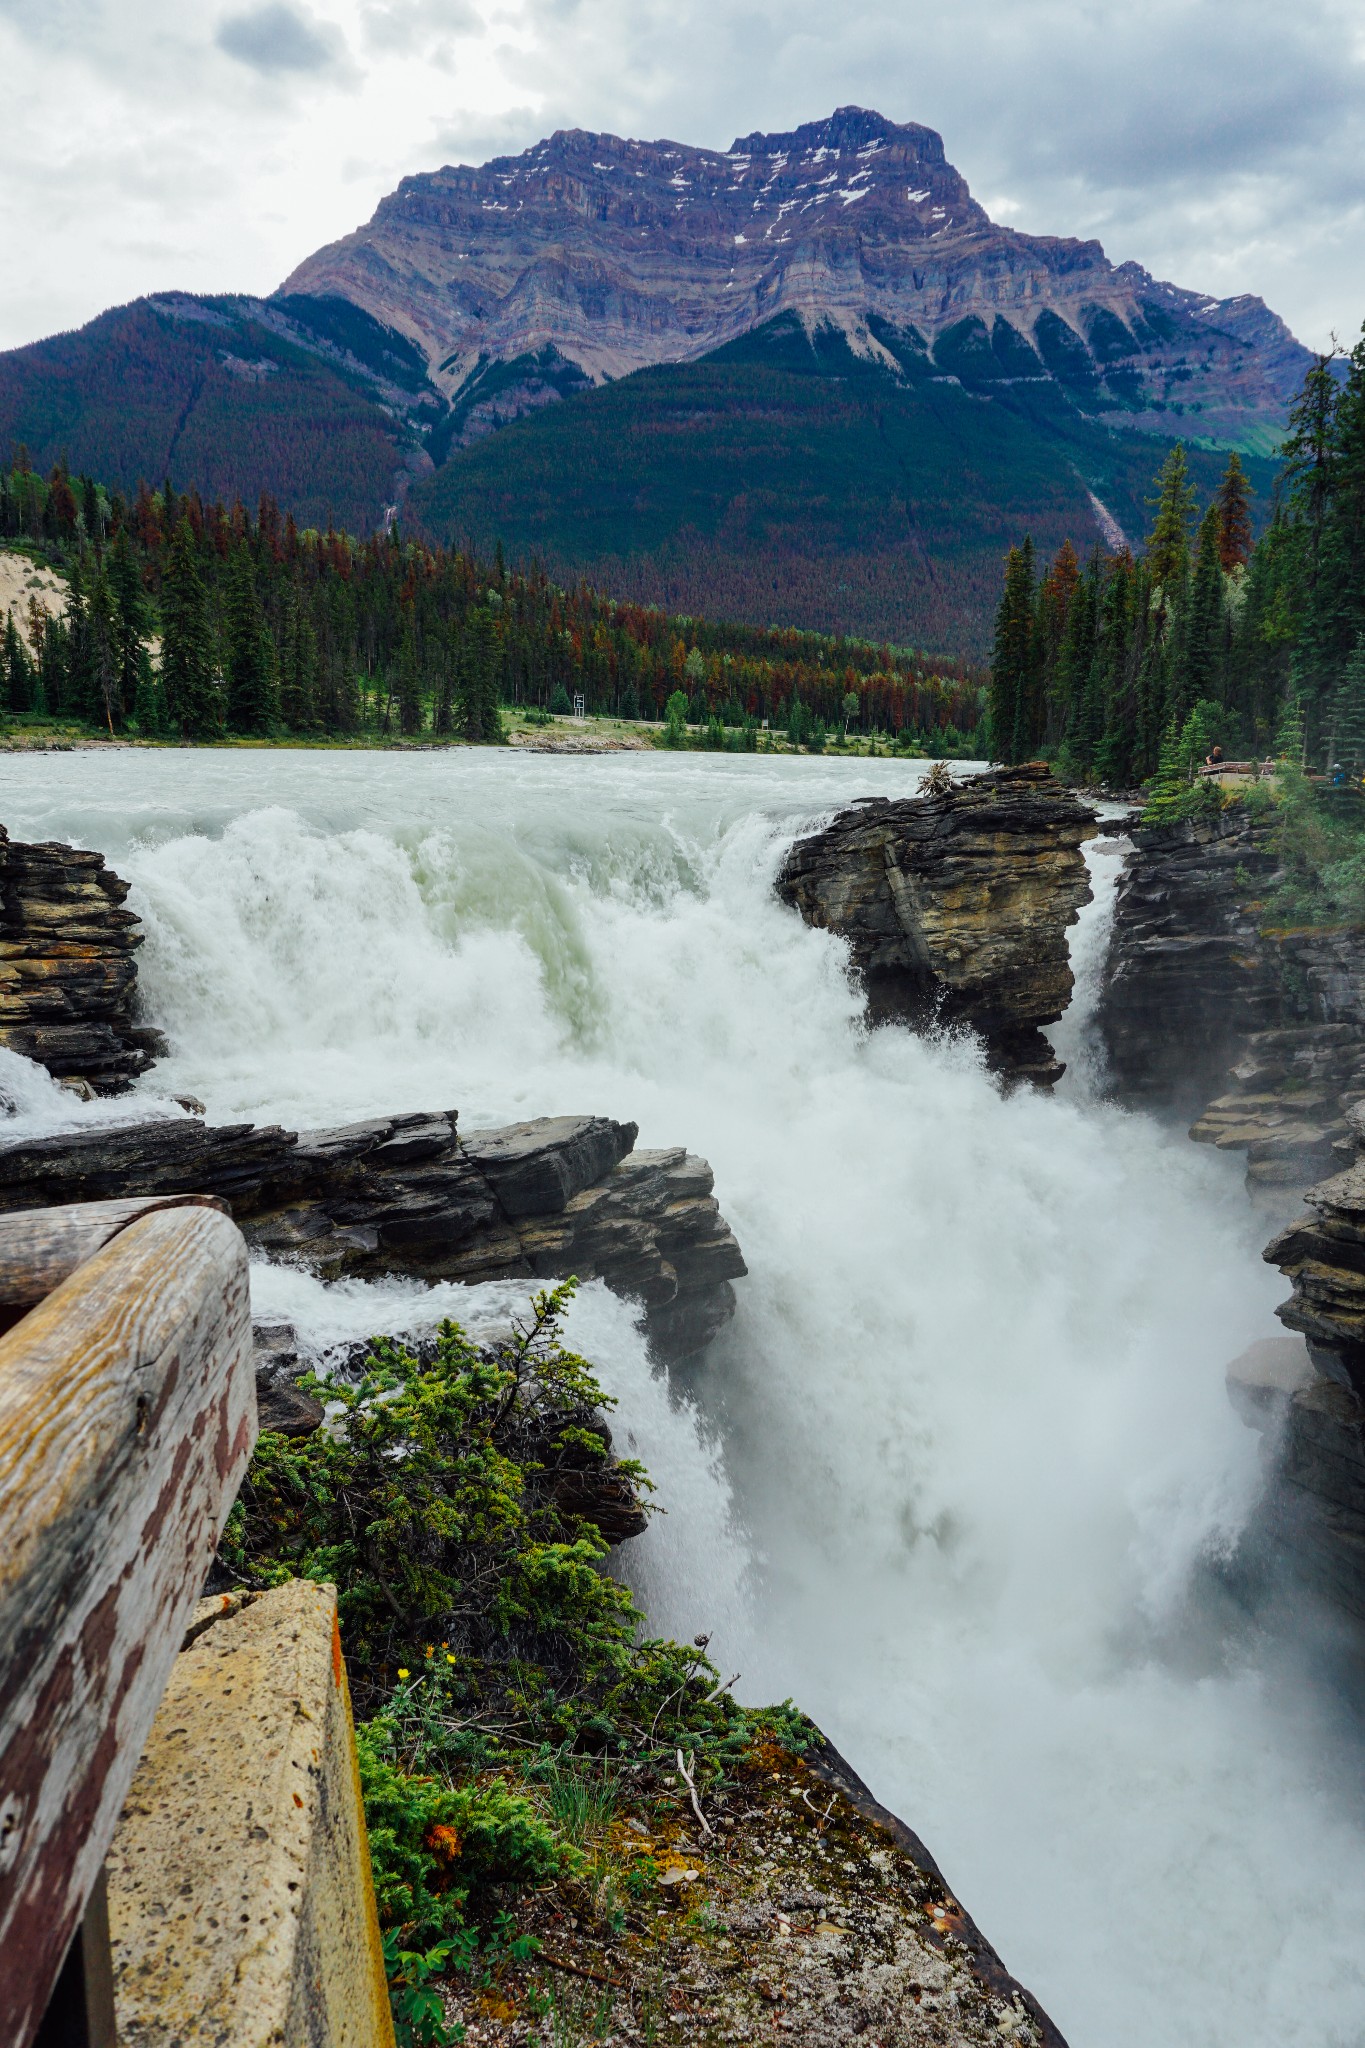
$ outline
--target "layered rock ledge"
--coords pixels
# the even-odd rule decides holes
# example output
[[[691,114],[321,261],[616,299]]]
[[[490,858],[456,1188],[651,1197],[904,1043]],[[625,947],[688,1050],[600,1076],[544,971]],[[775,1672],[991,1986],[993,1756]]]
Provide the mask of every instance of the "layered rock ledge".
[[[1273,928],[1263,924],[1260,900],[1280,873],[1271,822],[1236,806],[1209,820],[1135,829],[1116,900],[1112,939],[1097,1016],[1114,1091],[1126,1102],[1195,1116],[1193,1138],[1247,1154],[1249,1185],[1277,1201],[1295,1193],[1353,1152],[1344,1115],[1365,1093],[1365,933],[1346,927]]]
[[[53,843],[27,844],[12,841],[0,825],[0,1044],[45,1066],[56,1078],[75,1080],[97,1093],[117,1093],[166,1050],[162,1033],[137,1021],[137,974],[133,953],[144,941],[137,916],[123,907],[130,886],[107,868],[102,855]]]
[[[613,1292],[644,1303],[647,1333],[657,1355],[674,1361],[700,1352],[734,1312],[732,1281],[747,1271],[740,1250],[714,1199],[711,1168],[682,1147],[635,1151],[636,1125],[596,1116],[564,1116],[458,1135],[456,1112],[407,1114],[305,1133],[248,1124],[213,1126],[186,1116],[0,1144],[0,1212],[146,1194],[198,1192],[223,1199],[252,1247],[276,1261],[297,1264],[325,1279],[401,1274],[429,1282],[600,1277]]]
[[[812,924],[847,938],[873,1020],[969,1026],[984,1039],[993,1069],[1051,1086],[1063,1071],[1041,1029],[1061,1017],[1074,987],[1066,932],[1092,894],[1081,845],[1098,830],[1094,812],[1058,783],[1044,764],[1032,763],[987,773],[915,798],[863,800],[793,847],[777,880],[778,895]]]

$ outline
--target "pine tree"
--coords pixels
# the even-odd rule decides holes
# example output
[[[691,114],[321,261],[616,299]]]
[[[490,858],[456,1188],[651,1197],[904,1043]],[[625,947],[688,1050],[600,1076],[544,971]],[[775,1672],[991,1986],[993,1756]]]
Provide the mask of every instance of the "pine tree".
[[[1217,500],[1209,506],[1200,525],[1194,572],[1182,613],[1178,659],[1174,663],[1174,700],[1171,708],[1181,720],[1196,701],[1216,695],[1223,646],[1225,605],[1221,559],[1221,513]]]
[[[1216,498],[1218,518],[1218,550],[1220,565],[1225,574],[1232,574],[1245,566],[1252,549],[1252,531],[1249,504],[1252,490],[1237,453],[1234,449],[1230,455]]]
[[[414,609],[410,604],[405,608],[405,621],[398,666],[398,703],[400,732],[408,736],[415,735],[422,727],[422,702],[420,665]]]
[[[119,648],[120,624],[117,606],[104,568],[100,565],[90,589],[87,614],[88,628],[88,658],[82,714],[89,722],[104,725],[111,738],[122,717],[119,671]]]
[[[138,687],[144,638],[150,630],[150,613],[126,526],[121,525],[107,559],[107,577],[115,608],[114,629],[115,664],[117,673],[116,690],[120,714],[126,714],[133,706]]]
[[[163,645],[161,671],[162,696],[168,728],[189,740],[215,737],[221,726],[219,693],[215,675],[207,595],[200,570],[194,536],[187,517],[181,517],[174,531],[164,573],[162,600]]]
[[[1024,758],[1031,744],[1030,725],[1036,664],[1034,602],[1034,556],[1031,538],[1026,538],[1021,547],[1011,548],[1006,561],[1005,584],[996,620],[989,692],[990,743],[991,757],[1010,762]]]
[[[499,693],[500,649],[492,612],[486,606],[477,606],[467,616],[461,651],[461,700],[465,733],[470,739],[492,741],[503,737],[498,705]]]
[[[279,717],[279,678],[276,651],[260,602],[254,565],[246,541],[237,541],[229,565],[224,617],[224,663],[229,728],[242,734],[268,734]]]
[[[1196,496],[1188,478],[1188,468],[1184,447],[1177,442],[1166,458],[1158,479],[1153,527],[1147,541],[1146,559],[1158,607],[1168,611],[1182,592],[1189,566],[1189,531]]]
[[[1357,782],[1365,773],[1365,632],[1358,639],[1343,673],[1334,708],[1334,756]]]
[[[3,641],[3,657],[0,663],[0,675],[5,695],[5,708],[12,712],[26,712],[29,708],[30,671],[26,653],[11,612],[6,611]]]

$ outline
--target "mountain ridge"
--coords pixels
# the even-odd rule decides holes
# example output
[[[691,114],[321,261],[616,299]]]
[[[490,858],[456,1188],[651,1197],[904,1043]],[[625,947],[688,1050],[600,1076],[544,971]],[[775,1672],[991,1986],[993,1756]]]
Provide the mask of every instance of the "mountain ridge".
[[[1137,263],[1111,264],[1098,240],[1030,235],[992,222],[949,159],[938,131],[851,106],[789,131],[739,136],[728,152],[563,129],[516,156],[409,176],[381,201],[370,221],[297,265],[280,291],[346,297],[423,350],[433,383],[453,402],[490,365],[554,351],[594,384],[663,362],[695,360],[788,311],[811,331],[829,325],[896,375],[871,326],[873,316],[918,339],[933,356],[942,340],[991,350],[999,376],[1059,381],[1086,408],[1152,433],[1190,431],[1251,446],[1279,427],[1311,357],[1280,318],[1251,293],[1221,300],[1158,280]],[[525,410],[555,396],[531,379]]]

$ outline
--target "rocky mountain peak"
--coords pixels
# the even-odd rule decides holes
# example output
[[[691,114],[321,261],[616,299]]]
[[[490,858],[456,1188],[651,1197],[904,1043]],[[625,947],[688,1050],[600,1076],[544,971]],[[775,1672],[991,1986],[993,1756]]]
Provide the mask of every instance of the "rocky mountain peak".
[[[695,360],[785,314],[813,333],[832,328],[898,378],[912,359],[960,383],[1057,381],[1088,410],[1121,409],[1133,424],[1172,431],[1171,411],[1201,415],[1192,431],[1246,435],[1279,425],[1308,356],[1259,299],[1218,300],[1157,281],[1137,263],[1111,264],[1098,241],[1023,234],[990,222],[932,129],[855,106],[786,132],[742,135],[728,151],[564,129],[515,156],[405,178],[362,229],[307,259],[282,291],[348,299],[420,346],[444,395],[466,400],[494,364],[532,365],[514,391],[498,384],[513,413],[563,394],[574,378],[596,383],[657,363]]]

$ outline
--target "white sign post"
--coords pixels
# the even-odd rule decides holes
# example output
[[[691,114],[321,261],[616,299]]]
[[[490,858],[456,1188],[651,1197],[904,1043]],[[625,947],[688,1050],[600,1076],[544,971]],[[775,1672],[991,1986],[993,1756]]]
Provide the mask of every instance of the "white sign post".
[[[576,721],[582,722],[585,717],[585,699],[583,693],[576,693],[573,701],[574,705],[573,716]]]

